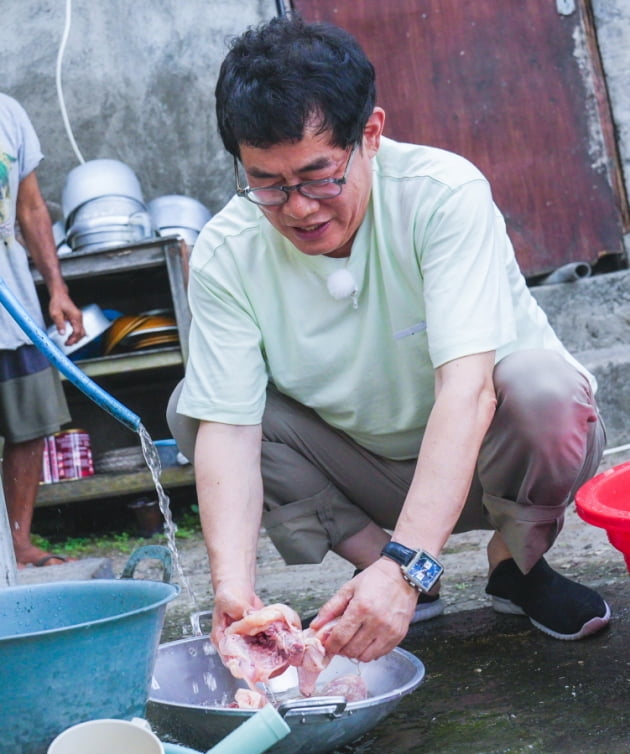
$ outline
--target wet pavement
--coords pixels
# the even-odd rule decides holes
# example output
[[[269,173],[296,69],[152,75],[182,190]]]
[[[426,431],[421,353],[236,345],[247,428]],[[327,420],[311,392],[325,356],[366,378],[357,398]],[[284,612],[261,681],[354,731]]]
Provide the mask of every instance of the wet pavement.
[[[630,749],[630,579],[620,554],[611,549],[611,564],[605,584],[595,575],[581,581],[597,588],[610,604],[613,616],[610,627],[594,637],[575,642],[556,641],[534,628],[525,617],[497,615],[488,604],[475,609],[452,612],[411,628],[401,646],[421,659],[427,671],[423,684],[403,699],[388,717],[358,740],[338,750],[336,754],[564,754],[626,754]],[[161,641],[181,636],[181,620],[174,612],[166,623]],[[61,575],[58,568],[36,569],[39,578],[53,574]]]
[[[363,754],[412,752],[416,754],[552,754],[626,754],[630,748],[630,578],[624,573],[619,581],[599,590],[611,605],[614,620],[600,635],[576,642],[555,641],[531,626],[525,617],[497,615],[490,606],[447,615],[412,628],[402,645],[425,663],[425,682],[414,692],[402,700],[394,712],[367,735],[342,751]]]

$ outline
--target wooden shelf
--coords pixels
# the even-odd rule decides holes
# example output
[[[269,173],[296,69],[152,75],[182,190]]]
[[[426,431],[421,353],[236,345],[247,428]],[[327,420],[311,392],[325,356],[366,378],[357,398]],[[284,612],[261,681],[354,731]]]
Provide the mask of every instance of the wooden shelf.
[[[63,276],[66,281],[114,273],[160,266],[165,263],[165,254],[174,253],[178,255],[182,254],[181,246],[182,241],[176,237],[170,238],[156,238],[132,245],[85,252],[78,251],[58,257],[62,270]],[[43,282],[41,275],[36,268],[32,267],[32,274],[34,281],[38,284]]]
[[[149,268],[166,267],[169,281],[171,301],[178,329],[183,363],[187,357],[187,345],[190,322],[190,314],[186,294],[188,262],[188,250],[185,241],[178,236],[153,238],[133,245],[86,252],[74,252],[58,257],[65,282],[89,280],[99,276],[136,272]],[[43,287],[43,279],[37,269],[31,264],[31,272],[33,279],[38,286]]]
[[[69,480],[46,484],[40,484],[35,506],[40,507],[91,500],[115,497],[132,494],[156,492],[151,474],[148,469],[134,472],[99,474],[75,480]],[[166,467],[162,470],[160,481],[167,494],[169,489],[194,485],[194,473],[191,465]]]
[[[185,365],[190,316],[186,294],[188,248],[184,240],[178,236],[150,238],[134,245],[66,254],[59,258],[63,277],[70,285],[71,294],[76,291],[81,299],[99,302],[99,293],[110,296],[115,302],[117,298],[135,299],[136,285],[140,294],[146,279],[157,280],[156,293],[173,309],[180,343],[163,347],[86,359],[74,363],[90,378],[109,378],[118,399],[126,407],[128,398],[133,398],[136,412],[141,415],[140,407],[147,408],[145,384],[158,384],[165,403],[170,384]],[[151,473],[144,468],[138,471],[117,473],[102,473],[79,479],[39,485],[36,501],[37,507],[156,493]],[[195,486],[192,465],[163,468],[160,480],[165,490]],[[118,445],[118,426],[111,428],[111,423],[102,424],[96,419],[91,425],[86,421],[86,430],[92,434],[92,447]],[[84,426],[84,420],[94,416],[95,408],[78,401],[73,389],[67,395],[75,401],[76,412],[71,409],[76,426]],[[33,279],[41,290],[45,287],[37,269],[32,268]],[[153,396],[149,395],[148,402],[150,410],[155,410]]]
[[[112,355],[105,357],[77,361],[76,366],[91,377],[105,376],[123,373],[133,372],[183,365],[183,357],[179,347],[162,349],[154,349],[135,353]]]

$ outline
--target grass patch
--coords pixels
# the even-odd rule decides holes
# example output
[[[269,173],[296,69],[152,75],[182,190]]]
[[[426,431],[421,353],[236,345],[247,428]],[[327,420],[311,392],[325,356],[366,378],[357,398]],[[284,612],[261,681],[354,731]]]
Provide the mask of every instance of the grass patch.
[[[32,540],[35,545],[47,551],[55,551],[69,557],[81,557],[97,555],[104,551],[116,551],[122,553],[130,553],[145,539],[131,535],[127,532],[114,532],[109,534],[81,537],[55,538],[54,542],[47,538],[36,534],[32,534]]]
[[[53,551],[71,558],[95,557],[104,556],[110,553],[129,554],[141,545],[149,543],[156,544],[166,544],[166,538],[164,534],[158,533],[149,538],[143,537],[126,529],[117,529],[78,536],[72,535],[65,536],[61,530],[52,535],[44,536],[36,533],[32,533],[32,540],[35,545],[46,551]],[[176,540],[185,540],[201,536],[201,529],[198,511],[198,506],[194,504],[182,509],[172,511],[176,532],[175,536]]]

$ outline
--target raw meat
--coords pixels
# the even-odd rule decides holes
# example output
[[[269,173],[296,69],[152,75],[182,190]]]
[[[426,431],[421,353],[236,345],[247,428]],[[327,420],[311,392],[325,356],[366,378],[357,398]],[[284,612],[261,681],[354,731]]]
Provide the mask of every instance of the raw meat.
[[[274,604],[255,611],[251,611],[228,627],[218,647],[218,651],[225,665],[235,677],[245,679],[251,690],[239,689],[235,694],[235,704],[240,708],[260,708],[267,700],[256,687],[255,683],[265,683],[291,666],[297,667],[300,694],[305,697],[311,697],[316,689],[317,679],[333,658],[327,653],[324,645],[337,620],[330,621],[317,631],[310,628],[302,631],[300,617],[288,605]],[[349,674],[329,681],[318,694],[333,696],[345,696],[348,701],[359,701],[368,697],[366,684],[359,675]]]
[[[235,693],[234,699],[236,707],[242,709],[259,709],[264,707],[268,702],[267,697],[259,692],[249,689],[239,688]]]
[[[347,702],[351,702],[362,701],[368,698],[368,691],[367,686],[363,678],[357,674],[347,674],[333,679],[326,684],[322,689],[317,691],[317,695],[326,696],[344,696]]]
[[[304,629],[303,634],[305,646],[303,660],[298,669],[300,692],[305,696],[312,696],[317,679],[321,673],[331,661],[332,656],[327,654],[325,649],[324,644],[337,620],[336,619],[324,625],[318,632],[310,628]]]
[[[231,624],[227,629],[217,648],[224,663],[234,677],[244,679],[253,691],[257,682],[266,683],[271,677],[284,671],[291,665],[299,666],[303,660],[305,645],[300,619],[296,612],[287,606],[280,604],[274,604],[246,614],[242,619]]]

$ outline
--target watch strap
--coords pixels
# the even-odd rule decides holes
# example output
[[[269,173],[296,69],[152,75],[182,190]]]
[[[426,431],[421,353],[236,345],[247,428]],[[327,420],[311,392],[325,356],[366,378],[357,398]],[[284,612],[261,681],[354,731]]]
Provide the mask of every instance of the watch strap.
[[[417,550],[412,549],[394,541],[390,541],[382,548],[381,555],[390,558],[402,566],[408,565],[416,554]]]
[[[404,579],[412,586],[421,592],[428,593],[438,581],[444,571],[442,564],[434,557],[422,549],[414,550],[391,540],[381,551],[381,555],[390,558],[399,564]]]

